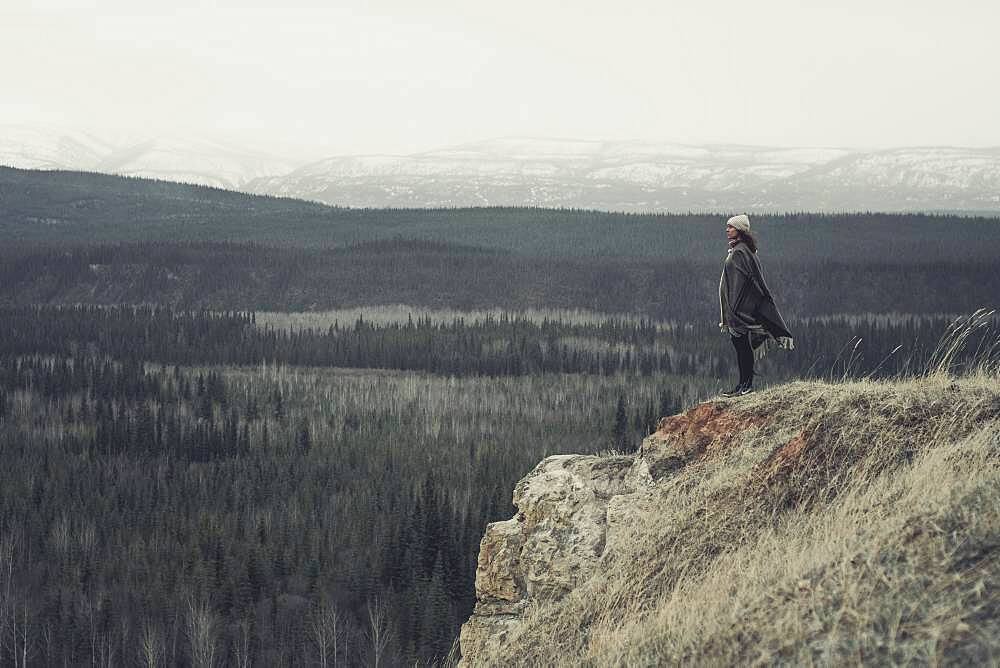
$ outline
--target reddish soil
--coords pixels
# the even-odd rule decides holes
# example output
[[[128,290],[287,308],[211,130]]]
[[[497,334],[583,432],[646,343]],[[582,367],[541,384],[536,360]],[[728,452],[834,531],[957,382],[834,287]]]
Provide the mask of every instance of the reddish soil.
[[[808,445],[810,434],[804,430],[775,451],[764,461],[760,464],[754,472],[754,476],[762,480],[768,480],[793,468]]]
[[[659,421],[655,435],[659,439],[669,442],[671,447],[675,452],[689,460],[704,454],[723,451],[730,446],[741,432],[764,425],[769,421],[768,416],[744,413],[733,410],[731,404],[720,402],[707,402],[698,405],[683,413],[663,418]]]

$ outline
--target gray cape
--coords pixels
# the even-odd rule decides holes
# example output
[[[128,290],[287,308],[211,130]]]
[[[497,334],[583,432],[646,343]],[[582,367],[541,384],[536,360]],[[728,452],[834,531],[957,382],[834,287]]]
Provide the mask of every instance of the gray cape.
[[[773,297],[764,280],[762,268],[757,257],[743,241],[739,241],[730,249],[725,261],[719,288],[722,331],[736,336],[749,335],[755,361],[765,356],[772,340],[781,348],[790,350],[794,349],[793,337],[775,305]]]

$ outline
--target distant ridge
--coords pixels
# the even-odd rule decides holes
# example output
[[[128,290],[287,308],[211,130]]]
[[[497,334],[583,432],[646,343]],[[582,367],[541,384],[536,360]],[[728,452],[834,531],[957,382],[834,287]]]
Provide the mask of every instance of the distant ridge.
[[[725,144],[692,145],[645,141],[605,141],[535,138],[499,138],[406,155],[341,155],[310,162],[195,136],[106,136],[96,133],[24,126],[0,126],[0,164],[21,168],[81,170],[146,177],[297,198],[350,207],[430,208],[484,206],[539,206],[634,212],[781,211],[930,211],[1000,213],[1000,148],[906,147],[881,150],[861,150],[838,147],[784,147]]]
[[[253,179],[268,175],[284,173],[298,166],[299,161],[250,148],[212,139],[178,134],[166,135],[139,135],[132,133],[106,133],[81,131],[39,126],[11,125],[0,127],[0,165],[32,169],[54,169],[88,171],[127,176],[137,176],[239,190]]]
[[[689,145],[627,141],[610,142],[528,139],[499,139],[405,156],[337,156],[303,166],[288,174],[252,180],[247,187],[254,192],[286,195],[345,205],[427,207],[499,204],[581,208],[614,211],[701,212],[723,210],[774,211],[1000,211],[1000,150],[937,147],[863,151],[834,148],[789,148],[730,145]]]

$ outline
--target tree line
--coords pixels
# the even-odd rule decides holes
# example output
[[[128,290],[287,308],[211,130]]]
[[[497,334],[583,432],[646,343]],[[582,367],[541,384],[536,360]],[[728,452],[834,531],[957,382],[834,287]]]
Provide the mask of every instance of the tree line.
[[[572,323],[547,319],[536,321],[520,315],[503,313],[470,321],[460,318],[438,323],[427,316],[401,322],[375,323],[359,318],[351,325],[292,330],[257,326],[253,312],[182,311],[166,307],[33,306],[29,307],[0,307],[0,356],[43,354],[71,357],[81,354],[97,354],[120,360],[154,361],[182,365],[248,365],[274,363],[308,366],[412,370],[459,376],[516,376],[553,373],[708,376],[727,377],[735,356],[727,337],[721,336],[716,326],[704,324],[664,326],[645,319],[630,320],[610,318],[598,323]],[[830,376],[838,369],[868,370],[876,379],[922,369],[951,319],[941,316],[887,323],[846,316],[819,321],[788,319],[797,342],[796,349],[767,357],[758,371],[775,379]],[[78,374],[91,372],[85,365],[65,364],[57,369],[71,386],[85,381]],[[973,347],[956,359],[971,357]]]
[[[718,318],[718,287],[724,249],[712,261],[691,259],[525,257],[502,252],[413,239],[375,242],[343,249],[278,248],[230,243],[206,244],[158,243],[61,247],[8,247],[0,252],[0,304],[161,304],[183,309],[309,311],[381,304],[406,304],[415,307],[466,309],[584,309],[605,313],[629,313],[649,319],[714,324]],[[765,276],[785,317],[804,317],[841,313],[960,313],[995,305],[1000,283],[993,258],[985,259],[890,255],[868,260],[854,253],[812,261],[761,250]]]

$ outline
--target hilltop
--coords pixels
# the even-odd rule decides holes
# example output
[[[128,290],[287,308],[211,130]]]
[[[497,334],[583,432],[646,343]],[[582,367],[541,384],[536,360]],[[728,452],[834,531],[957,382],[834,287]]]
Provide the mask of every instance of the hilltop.
[[[981,371],[958,379],[939,372],[916,378],[835,383],[798,381],[737,398],[710,400],[663,419],[634,455],[558,455],[543,460],[514,490],[515,518],[489,525],[481,544],[476,578],[477,610],[462,629],[461,646],[465,665],[585,665],[929,663],[983,664],[998,660],[1000,650],[1000,376]]]

